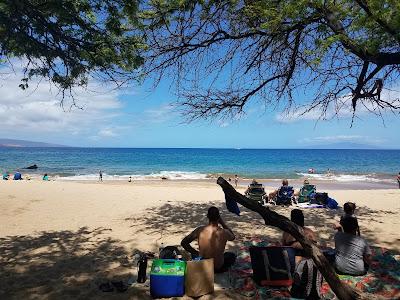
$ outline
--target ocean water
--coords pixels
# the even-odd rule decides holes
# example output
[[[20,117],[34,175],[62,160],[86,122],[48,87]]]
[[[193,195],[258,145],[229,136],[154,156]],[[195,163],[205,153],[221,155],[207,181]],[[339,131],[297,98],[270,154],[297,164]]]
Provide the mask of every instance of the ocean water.
[[[238,175],[245,178],[300,178],[306,175],[313,178],[323,180],[348,181],[393,181],[395,176],[400,170],[400,150],[323,150],[304,149],[300,150],[292,149],[221,149],[123,148],[0,148],[0,170],[12,172],[19,170],[25,173],[38,174],[46,173],[64,180],[84,180],[97,179],[99,170],[103,170],[103,179],[120,179],[126,180],[130,175],[134,180],[147,179],[158,179],[162,176],[171,179],[204,179],[221,174],[228,176]],[[24,170],[23,168],[36,163],[40,167],[36,170]],[[309,168],[315,168],[315,174],[306,174]],[[326,176],[329,168],[334,176]]]

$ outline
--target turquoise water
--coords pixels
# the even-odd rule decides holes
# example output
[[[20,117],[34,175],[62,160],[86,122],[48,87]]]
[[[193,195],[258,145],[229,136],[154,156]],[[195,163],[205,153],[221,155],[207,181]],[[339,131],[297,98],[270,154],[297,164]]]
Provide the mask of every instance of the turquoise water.
[[[99,170],[103,171],[105,179],[110,178],[116,179],[131,176],[135,179],[149,179],[164,176],[171,179],[202,179],[214,174],[237,175],[247,178],[298,178],[306,174],[309,168],[314,168],[317,173],[309,176],[322,179],[327,178],[326,173],[328,168],[333,172],[334,176],[328,178],[340,181],[365,180],[377,181],[391,179],[400,171],[400,150],[318,150],[308,149],[304,150],[288,149],[177,149],[113,148],[0,148],[0,167],[2,171],[14,172],[17,168],[24,172],[41,174],[46,173],[57,175],[66,179],[97,179]],[[37,164],[40,168],[35,171],[21,169],[32,164]]]

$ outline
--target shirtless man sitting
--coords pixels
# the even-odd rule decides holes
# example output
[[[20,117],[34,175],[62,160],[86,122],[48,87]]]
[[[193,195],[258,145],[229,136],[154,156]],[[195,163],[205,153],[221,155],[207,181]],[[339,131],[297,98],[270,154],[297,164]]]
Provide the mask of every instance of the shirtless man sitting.
[[[209,221],[208,225],[198,227],[182,240],[181,244],[183,248],[191,254],[193,258],[199,256],[203,258],[214,258],[214,270],[218,273],[227,271],[229,267],[233,265],[236,259],[236,254],[229,252],[224,252],[227,241],[234,241],[235,236],[231,229],[227,226],[221,217],[218,208],[214,207],[210,207],[208,210],[207,217]],[[189,244],[197,239],[199,250],[199,252]]]

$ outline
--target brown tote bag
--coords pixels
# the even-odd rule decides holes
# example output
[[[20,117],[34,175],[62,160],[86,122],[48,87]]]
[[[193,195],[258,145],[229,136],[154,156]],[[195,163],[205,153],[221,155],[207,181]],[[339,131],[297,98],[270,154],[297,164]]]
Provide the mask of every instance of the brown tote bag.
[[[210,259],[205,259],[198,261],[187,261],[185,280],[185,295],[192,297],[199,297],[203,295],[209,294],[214,292],[214,263],[212,258]]]

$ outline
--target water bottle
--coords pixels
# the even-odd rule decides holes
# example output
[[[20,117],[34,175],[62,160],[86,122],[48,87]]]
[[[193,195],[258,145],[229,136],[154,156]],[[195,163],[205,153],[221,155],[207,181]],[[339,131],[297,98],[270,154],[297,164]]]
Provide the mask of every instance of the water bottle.
[[[147,258],[146,254],[142,254],[139,260],[138,265],[138,273],[137,282],[140,283],[144,283],[146,280],[147,262]]]
[[[163,241],[160,245],[159,250],[159,258],[162,258],[160,256],[162,251],[164,248],[164,244]]]

